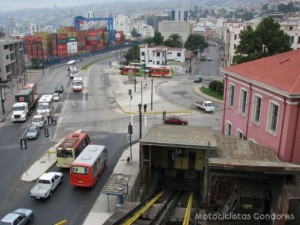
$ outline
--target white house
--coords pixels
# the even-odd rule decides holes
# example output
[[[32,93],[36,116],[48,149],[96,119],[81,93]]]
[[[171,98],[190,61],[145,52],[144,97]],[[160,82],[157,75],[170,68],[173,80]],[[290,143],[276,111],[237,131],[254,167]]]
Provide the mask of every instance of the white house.
[[[140,63],[148,65],[167,65],[169,61],[170,62],[179,62],[184,63],[185,61],[185,53],[186,49],[184,48],[172,48],[164,46],[160,46],[150,47],[146,45],[142,45],[141,47],[140,45]]]

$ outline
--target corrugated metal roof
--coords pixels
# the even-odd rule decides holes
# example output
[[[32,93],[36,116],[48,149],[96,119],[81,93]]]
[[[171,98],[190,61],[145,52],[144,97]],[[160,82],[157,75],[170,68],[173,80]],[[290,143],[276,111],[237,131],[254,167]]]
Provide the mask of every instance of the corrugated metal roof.
[[[157,124],[152,126],[142,139],[140,142],[143,145],[164,145],[181,146],[196,147],[198,148],[205,147],[205,148],[209,146],[215,148],[217,147],[217,143],[216,136],[212,128],[195,127],[191,126],[175,125],[161,125]]]

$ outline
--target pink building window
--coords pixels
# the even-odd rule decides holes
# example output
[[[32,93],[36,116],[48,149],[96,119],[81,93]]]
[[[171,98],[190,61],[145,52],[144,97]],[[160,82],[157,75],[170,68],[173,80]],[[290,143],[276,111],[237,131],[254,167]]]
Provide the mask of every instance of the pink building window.
[[[229,87],[228,93],[229,91],[228,96],[229,101],[228,102],[228,106],[232,106],[233,108],[234,104],[234,90],[235,88],[233,84],[230,84]]]
[[[241,115],[245,116],[246,112],[247,98],[247,91],[245,89],[241,89],[240,99],[240,103],[239,112]]]
[[[255,124],[259,124],[260,123],[261,115],[262,101],[262,97],[257,95],[255,95],[254,98],[253,107],[252,122],[257,123]]]
[[[275,135],[276,135],[277,130],[277,126],[279,114],[279,105],[274,102],[270,102],[269,105],[269,111],[268,118],[267,131],[272,134]]]
[[[244,135],[242,131],[239,129],[237,129],[237,138],[242,139],[244,139]]]
[[[226,129],[225,134],[229,136],[231,136],[232,130],[232,124],[228,121],[226,121]]]

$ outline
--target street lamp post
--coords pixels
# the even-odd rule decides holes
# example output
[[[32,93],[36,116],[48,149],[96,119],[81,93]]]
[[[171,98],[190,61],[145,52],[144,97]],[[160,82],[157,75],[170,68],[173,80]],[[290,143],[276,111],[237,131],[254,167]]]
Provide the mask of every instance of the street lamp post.
[[[139,124],[140,134],[140,138],[139,139],[143,138],[142,137],[142,113],[141,108],[142,110],[142,104],[140,103],[138,104],[139,110]]]
[[[144,113],[146,113],[147,109],[147,104],[142,105],[141,103],[138,104],[139,110],[139,122],[140,136],[140,140],[142,137],[142,106],[144,109]]]

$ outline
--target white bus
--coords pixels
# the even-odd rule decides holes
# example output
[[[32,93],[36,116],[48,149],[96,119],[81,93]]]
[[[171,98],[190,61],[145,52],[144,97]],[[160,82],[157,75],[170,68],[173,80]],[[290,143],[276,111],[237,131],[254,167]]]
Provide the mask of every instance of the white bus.
[[[77,66],[76,65],[76,61],[74,60],[72,60],[67,63],[68,68],[67,66],[69,73],[70,77],[73,78],[77,76],[78,72]]]
[[[38,100],[37,113],[43,114],[45,113],[49,114],[51,113],[53,109],[53,105],[54,101],[53,99],[53,95],[47,94],[49,95],[42,95],[40,99]]]

